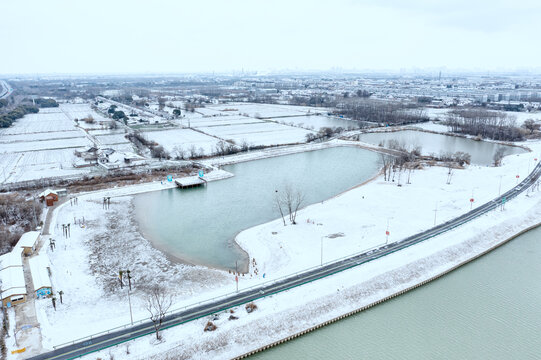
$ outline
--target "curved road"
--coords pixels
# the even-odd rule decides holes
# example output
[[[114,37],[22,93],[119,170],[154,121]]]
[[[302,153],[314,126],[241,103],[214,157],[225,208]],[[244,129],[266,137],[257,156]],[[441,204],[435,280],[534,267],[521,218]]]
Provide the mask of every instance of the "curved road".
[[[541,163],[539,163],[530,175],[515,187],[499,197],[478,207],[472,211],[420,233],[370,251],[331,263],[310,271],[289,277],[274,283],[238,293],[211,303],[201,305],[167,316],[164,322],[163,328],[170,327],[218,312],[236,306],[316,280],[345,270],[390,254],[431,238],[450,230],[495,209],[524,191],[536,182],[541,174]],[[154,329],[151,321],[128,328],[123,329],[58,348],[56,350],[33,357],[30,359],[71,359],[112,346],[134,338],[154,333]]]
[[[2,89],[0,89],[0,99],[5,98],[6,98],[12,93],[12,89],[6,81],[2,80],[0,80],[0,87],[1,85]]]

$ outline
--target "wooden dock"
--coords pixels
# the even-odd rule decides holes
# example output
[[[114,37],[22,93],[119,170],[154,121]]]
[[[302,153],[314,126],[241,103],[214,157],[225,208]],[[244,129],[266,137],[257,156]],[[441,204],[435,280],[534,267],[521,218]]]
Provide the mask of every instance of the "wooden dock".
[[[182,189],[197,187],[206,185],[207,181],[204,179],[200,177],[196,176],[191,176],[193,177],[187,177],[175,180],[176,186]]]

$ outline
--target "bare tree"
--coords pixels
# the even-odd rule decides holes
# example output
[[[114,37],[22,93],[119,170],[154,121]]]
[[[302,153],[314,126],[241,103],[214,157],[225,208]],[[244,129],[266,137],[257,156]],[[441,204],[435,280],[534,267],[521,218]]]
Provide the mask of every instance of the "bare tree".
[[[289,219],[291,224],[296,225],[296,218],[298,210],[302,205],[304,203],[305,197],[304,193],[298,188],[294,189],[291,185],[287,184],[282,191],[277,191],[275,203],[279,209],[285,224],[284,215],[286,211],[289,215]]]
[[[279,211],[281,215],[281,217],[283,221],[284,226],[286,226],[286,224],[284,214],[282,207],[282,204],[280,195],[277,189],[276,191],[275,189],[274,205]]]
[[[186,151],[181,147],[183,146],[179,145],[173,148],[173,153],[176,159],[179,160],[183,160],[186,156]]]
[[[192,144],[189,148],[188,150],[190,158],[192,158],[192,159],[196,157],[197,157],[197,150],[195,146],[195,145]]]
[[[495,167],[501,166],[500,165],[505,153],[505,149],[502,147],[501,147],[497,149],[493,156],[493,162]]]
[[[165,288],[159,285],[156,285],[149,289],[146,301],[146,308],[150,315],[150,319],[153,323],[155,329],[156,335],[156,340],[161,340],[160,330],[162,326],[165,316],[168,310],[172,304],[172,296],[168,294]]]
[[[539,130],[541,126],[541,124],[537,124],[533,119],[529,119],[525,120],[522,126],[524,128],[530,131],[530,135],[531,133],[532,135],[535,130]]]
[[[446,184],[450,185],[451,184],[451,180],[453,175],[454,169],[453,169],[451,164],[449,164],[448,167],[448,171]]]
[[[381,159],[381,160],[383,167],[382,169],[384,174],[384,181],[386,181],[390,180],[390,175],[392,159],[391,157],[383,153],[380,153]]]

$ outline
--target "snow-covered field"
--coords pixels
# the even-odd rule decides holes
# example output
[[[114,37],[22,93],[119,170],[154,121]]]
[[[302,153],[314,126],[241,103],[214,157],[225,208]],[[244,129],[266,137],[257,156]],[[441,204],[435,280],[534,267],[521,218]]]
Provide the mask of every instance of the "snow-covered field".
[[[83,103],[81,104],[61,104],[60,108],[70,120],[81,119],[88,117],[89,115],[93,117],[95,121],[93,124],[89,124],[82,121],[79,122],[79,126],[90,129],[103,127],[101,123],[109,122],[111,120],[104,117],[98,113],[93,110],[88,103]]]
[[[1,136],[16,134],[27,134],[53,132],[76,130],[75,123],[70,119],[58,108],[50,108],[48,109],[40,109],[40,112],[36,114],[30,114],[26,115],[21,119],[16,120],[11,127],[0,130]]]
[[[80,196],[78,206],[63,205],[52,222],[52,235],[57,241],[57,248],[53,251],[47,247],[46,252],[52,263],[52,280],[54,289],[64,291],[65,304],[53,310],[49,300],[37,301],[37,312],[42,329],[43,347],[49,349],[55,345],[130,322],[125,289],[121,290],[118,284],[118,269],[131,268],[135,286],[131,299],[135,321],[147,318],[143,303],[146,286],[158,282],[172,290],[175,295],[174,310],[234,290],[231,275],[222,271],[175,264],[139,234],[129,194],[164,187],[160,183],[141,187],[111,189]],[[493,198],[502,192],[514,186],[516,168],[523,179],[535,154],[541,151],[540,143],[530,143],[535,152],[505,158],[504,166],[497,168],[471,166],[464,170],[455,170],[451,183],[447,184],[447,169],[438,167],[416,170],[411,176],[411,184],[406,184],[406,178],[402,176],[401,187],[378,178],[367,184],[300,211],[297,219],[298,225],[284,227],[280,219],[241,232],[236,240],[258,263],[250,268],[250,274],[240,279],[241,289],[320,265],[321,242],[324,250],[322,261],[326,262],[380,245],[386,241],[385,230],[390,230],[389,243],[434,226],[435,214],[437,224],[468,211],[473,190],[476,206]],[[269,318],[278,311],[286,315],[303,305],[299,301],[285,302],[280,294],[264,301],[262,307],[268,309],[252,319],[262,316],[260,325],[275,336],[281,336],[298,328],[276,326]],[[382,281],[386,278],[383,274],[425,256],[426,252],[413,251],[415,247],[374,264],[361,266],[358,271],[368,271],[362,279],[370,279],[370,275]],[[185,333],[200,334],[203,320],[199,320],[171,331],[181,331],[180,343],[195,341]],[[308,291],[298,298],[307,299],[316,291],[319,297],[330,296],[329,289],[321,291],[330,280],[326,280]],[[357,303],[342,302],[338,307],[326,306],[322,316],[338,315],[344,308]],[[523,211],[522,200],[508,203],[501,216],[515,215],[514,211]],[[56,224],[72,223],[71,237],[65,240]],[[362,289],[357,274],[349,277],[344,286]],[[244,324],[235,331],[223,320],[219,326],[240,333],[255,323]],[[240,347],[223,350],[240,352],[255,347],[255,343],[245,343]],[[381,291],[359,297],[359,301],[366,302],[381,296]],[[113,196],[110,210],[103,210],[102,196]],[[440,240],[430,241],[432,253],[442,250]],[[467,237],[453,238],[449,245],[465,240],[475,234],[466,232]],[[309,316],[307,320],[299,322],[299,326],[305,326],[307,321],[319,321],[323,317]],[[447,261],[436,261],[438,271],[448,265]],[[305,308],[318,310],[314,299]],[[85,227],[74,225],[85,217]],[[85,323],[86,327],[72,326],[76,323]],[[177,341],[165,333],[167,341]],[[388,292],[396,290],[391,282]],[[416,282],[419,277],[413,277],[407,281]],[[215,335],[201,339],[205,343]],[[194,357],[202,356],[200,348]],[[418,273],[426,277],[428,271]]]
[[[104,145],[119,144],[130,144],[130,141],[125,137],[125,133],[120,133],[112,134],[96,135],[96,139],[98,140],[100,144]]]
[[[14,134],[10,134],[6,135],[0,134],[0,143],[5,144],[3,143],[23,142],[34,141],[58,139],[81,138],[85,136],[79,129],[74,129],[72,130],[59,131],[41,132],[30,133]]]
[[[221,116],[203,117],[199,118],[189,119],[189,123],[191,127],[197,128],[211,126],[222,126],[244,124],[249,124],[253,123],[255,124],[260,123],[264,123],[264,121],[249,117],[242,116],[236,115],[225,116]],[[182,120],[183,125],[187,126],[188,122],[187,118]]]
[[[73,148],[78,148],[86,146],[91,144],[86,137],[76,137],[72,138],[68,138],[49,140],[45,140],[25,142],[8,143],[4,143],[0,145],[0,153],[9,153],[26,152],[44,150],[60,149]]]
[[[211,135],[227,140],[233,140],[239,145],[245,140],[252,145],[267,145],[284,144],[306,142],[306,135],[313,132],[304,129],[282,125],[270,122],[263,122],[265,123],[222,126],[204,127],[200,127],[199,130]]]
[[[252,117],[270,118],[288,116],[294,116],[318,113],[326,114],[330,109],[301,106],[267,104],[245,103],[228,103],[230,104],[208,105],[204,108],[198,108],[195,110],[204,114],[213,115],[217,113],[228,114],[247,114]],[[223,111],[228,109],[230,111]]]
[[[322,127],[330,127],[332,128],[341,127],[345,129],[352,128],[357,128],[359,127],[356,121],[341,119],[337,117],[331,117],[323,115],[306,115],[304,116],[298,116],[273,119],[278,123],[301,127],[317,131]]]
[[[31,180],[50,177],[77,175],[80,174],[86,174],[90,172],[90,168],[80,168],[78,169],[73,167],[73,162],[78,159],[74,154],[74,149],[57,149],[55,150],[50,150],[32,151],[16,153],[7,153],[0,155],[0,166],[2,169],[0,176],[0,183],[7,183]]]
[[[76,123],[68,116],[66,110],[73,111],[82,108],[84,104],[63,104],[58,108],[40,109],[39,113],[26,115],[22,119],[18,119],[11,127],[0,130],[0,165],[2,169],[0,176],[0,183],[16,182],[51,177],[84,174],[89,172],[89,168],[74,168],[73,164],[78,160],[73,151],[93,145],[84,132],[76,127]],[[89,108],[84,111],[86,116],[91,109]]]
[[[193,145],[199,153],[199,148],[203,149],[204,154],[207,155],[212,154],[215,150],[215,145],[221,140],[201,133],[192,129],[176,129],[171,129],[159,131],[151,131],[143,132],[143,135],[150,140],[154,141],[163,146],[166,151],[170,152],[170,154],[174,156],[174,151],[175,147],[181,147],[184,151],[188,151]]]

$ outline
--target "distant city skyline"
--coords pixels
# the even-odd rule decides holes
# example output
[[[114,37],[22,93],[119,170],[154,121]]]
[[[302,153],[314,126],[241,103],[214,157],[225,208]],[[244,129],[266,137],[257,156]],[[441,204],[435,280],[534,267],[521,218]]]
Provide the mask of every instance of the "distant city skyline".
[[[541,31],[541,23],[536,18],[541,9],[541,3],[532,0],[515,3],[500,1],[470,1],[460,0],[441,4],[427,0],[398,1],[386,0],[375,2],[360,0],[274,2],[234,0],[226,2],[216,1],[193,2],[167,1],[152,3],[138,0],[108,2],[101,0],[89,2],[53,1],[46,2],[34,1],[4,3],[0,30],[2,34],[0,74],[148,74],[183,73],[280,72],[335,71],[354,72],[373,71],[412,72],[415,68],[424,71],[466,71],[489,72],[526,71],[541,72],[541,50],[534,40]]]

